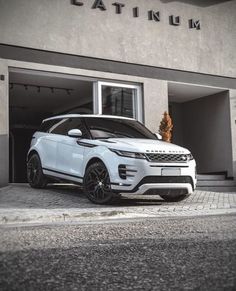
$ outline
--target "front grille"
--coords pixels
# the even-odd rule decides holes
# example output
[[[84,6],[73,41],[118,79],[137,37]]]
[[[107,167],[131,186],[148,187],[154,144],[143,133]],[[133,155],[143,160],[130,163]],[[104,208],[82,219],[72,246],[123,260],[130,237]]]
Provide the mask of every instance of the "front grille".
[[[178,162],[179,163],[185,163],[190,159],[190,155],[188,154],[165,154],[151,153],[147,153],[146,156],[147,157],[149,161],[153,162],[168,163]]]
[[[188,190],[186,189],[151,189],[147,190],[144,194],[145,195],[163,195],[161,196],[168,195],[175,196],[184,195],[188,193]]]

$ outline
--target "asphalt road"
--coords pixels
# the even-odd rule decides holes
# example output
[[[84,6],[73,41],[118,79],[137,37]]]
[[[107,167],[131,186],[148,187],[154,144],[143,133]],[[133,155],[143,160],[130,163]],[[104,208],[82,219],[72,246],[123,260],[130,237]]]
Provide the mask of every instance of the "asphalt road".
[[[230,215],[221,216],[182,218],[163,218],[141,221],[134,220],[101,224],[71,225],[57,225],[30,227],[1,227],[0,232],[0,290],[153,290],[236,290],[236,216]]]

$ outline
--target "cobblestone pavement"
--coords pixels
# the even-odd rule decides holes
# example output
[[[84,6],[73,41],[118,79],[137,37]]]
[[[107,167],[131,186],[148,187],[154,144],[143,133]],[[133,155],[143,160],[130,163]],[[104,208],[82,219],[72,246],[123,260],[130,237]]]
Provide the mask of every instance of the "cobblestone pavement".
[[[151,196],[125,195],[112,205],[105,206],[95,205],[88,201],[81,189],[75,186],[67,185],[54,185],[42,190],[34,189],[30,188],[27,184],[13,184],[0,189],[0,224],[19,223],[37,223],[60,222],[78,222],[105,219],[105,220],[117,218],[132,218],[174,216],[214,215],[219,214],[236,213],[236,193],[224,193],[200,191],[196,191],[185,200],[181,202],[177,202],[173,203],[165,202],[158,196]]]

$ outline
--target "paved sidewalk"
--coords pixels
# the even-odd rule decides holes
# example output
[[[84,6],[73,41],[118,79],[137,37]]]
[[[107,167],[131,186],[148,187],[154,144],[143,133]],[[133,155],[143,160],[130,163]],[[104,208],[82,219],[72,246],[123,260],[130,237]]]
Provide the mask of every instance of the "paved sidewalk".
[[[236,193],[220,193],[214,192],[196,191],[188,198],[181,202],[169,203],[165,202],[158,196],[151,196],[125,195],[113,205],[103,206],[95,205],[88,201],[81,189],[75,186],[58,186],[54,185],[42,190],[34,189],[30,188],[27,184],[11,184],[11,185],[0,189],[0,225],[23,223],[43,223],[66,222],[83,222],[124,218],[162,217],[165,216],[188,216],[225,214],[236,213]]]

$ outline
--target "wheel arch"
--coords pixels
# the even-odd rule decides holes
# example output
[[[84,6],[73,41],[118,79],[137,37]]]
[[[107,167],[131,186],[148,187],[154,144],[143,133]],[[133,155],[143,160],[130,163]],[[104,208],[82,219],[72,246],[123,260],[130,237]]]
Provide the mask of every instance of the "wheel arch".
[[[84,166],[84,171],[83,176],[84,176],[88,167],[92,164],[96,162],[100,162],[103,163],[107,170],[110,177],[111,179],[112,175],[111,169],[108,165],[107,167],[108,160],[107,163],[104,161],[105,160],[97,156],[96,156],[94,157],[93,157],[90,159],[88,161],[85,167]]]
[[[94,157],[90,159],[87,163],[85,169],[85,173],[87,169],[90,165],[91,165],[97,162],[102,162],[106,167],[107,168],[106,164],[104,162],[101,158],[97,157]]]
[[[31,158],[33,154],[37,154],[39,157],[39,153],[34,149],[32,149],[27,155],[27,162],[28,162],[30,158]]]

